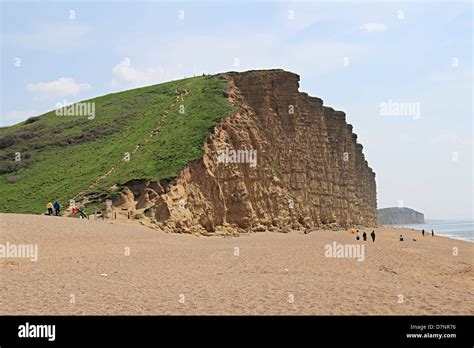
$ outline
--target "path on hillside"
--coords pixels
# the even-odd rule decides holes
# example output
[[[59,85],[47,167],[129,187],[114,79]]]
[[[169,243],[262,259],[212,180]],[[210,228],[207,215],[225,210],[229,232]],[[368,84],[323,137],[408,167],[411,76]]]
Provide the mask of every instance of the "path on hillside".
[[[133,149],[130,153],[130,157],[137,153],[140,148],[151,140],[155,135],[159,134],[162,129],[163,122],[173,107],[179,102],[184,102],[184,97],[189,93],[187,89],[181,91],[175,90],[178,94],[175,99],[163,112],[163,116],[153,128],[148,132],[146,136],[142,143],[137,143]],[[84,190],[75,195],[73,199],[80,197],[91,191],[95,186],[107,178],[115,172],[126,163],[129,162],[123,158],[122,158],[109,169],[106,173],[102,175],[94,181]],[[89,198],[84,198],[80,203],[84,205],[89,202]]]

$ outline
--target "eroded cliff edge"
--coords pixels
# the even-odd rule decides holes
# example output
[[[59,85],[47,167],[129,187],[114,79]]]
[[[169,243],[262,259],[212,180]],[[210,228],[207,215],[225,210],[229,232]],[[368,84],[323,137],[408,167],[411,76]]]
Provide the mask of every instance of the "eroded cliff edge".
[[[368,165],[351,125],[347,124],[344,113],[325,106],[321,99],[299,92],[299,75],[281,70],[269,70],[227,74],[222,77],[228,80],[228,97],[230,102],[238,107],[238,111],[232,116],[221,119],[217,127],[209,133],[204,145],[205,153],[204,157],[189,164],[173,182],[160,183],[137,180],[128,183],[120,196],[114,199],[114,209],[122,215],[130,213],[158,228],[175,232],[211,233],[233,231],[255,231],[312,228],[336,228],[354,225],[375,226],[377,219],[375,174]],[[229,154],[232,150],[253,151],[256,158],[242,156],[236,160],[243,163],[230,163],[222,160],[222,150]]]

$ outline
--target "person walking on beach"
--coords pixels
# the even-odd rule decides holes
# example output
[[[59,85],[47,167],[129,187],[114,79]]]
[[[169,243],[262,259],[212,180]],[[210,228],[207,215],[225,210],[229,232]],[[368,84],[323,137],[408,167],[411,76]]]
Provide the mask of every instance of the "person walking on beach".
[[[371,237],[374,243],[375,241],[375,232],[374,229],[371,233]]]
[[[402,235],[400,235],[400,237],[399,241],[403,241],[404,240]]]
[[[360,234],[359,230],[357,230],[356,235],[356,239],[359,240],[360,238]]]
[[[432,228],[431,235],[432,233],[432,237],[434,237],[434,230]]]
[[[84,211],[84,207],[80,206],[78,211],[80,215],[81,220],[82,219],[86,219],[87,218],[88,220],[88,217]]]
[[[425,233],[424,228],[422,231],[422,235],[424,238]]]
[[[57,199],[54,204],[55,214],[57,216],[59,216],[60,212],[60,205]]]
[[[367,235],[365,231],[363,233],[363,240],[366,241],[367,241]]]
[[[47,205],[48,214],[50,217],[53,213],[53,204],[50,202],[48,202]]]

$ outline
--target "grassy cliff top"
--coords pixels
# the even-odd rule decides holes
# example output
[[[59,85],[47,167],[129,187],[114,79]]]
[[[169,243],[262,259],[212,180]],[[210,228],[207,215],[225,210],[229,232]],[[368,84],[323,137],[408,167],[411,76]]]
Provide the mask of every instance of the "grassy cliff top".
[[[95,109],[94,118],[89,112],[77,116],[78,105],[72,107],[76,115],[59,115],[53,111],[10,127],[0,128],[0,212],[29,213],[45,213],[47,202],[58,199],[64,208],[71,199],[79,200],[86,194],[93,193],[111,195],[115,194],[109,187],[135,179],[145,179],[159,181],[172,179],[190,162],[203,156],[203,146],[206,136],[221,117],[230,115],[235,111],[224,95],[227,85],[226,80],[213,76],[199,76],[102,96],[77,103]],[[19,153],[20,161],[15,160]]]

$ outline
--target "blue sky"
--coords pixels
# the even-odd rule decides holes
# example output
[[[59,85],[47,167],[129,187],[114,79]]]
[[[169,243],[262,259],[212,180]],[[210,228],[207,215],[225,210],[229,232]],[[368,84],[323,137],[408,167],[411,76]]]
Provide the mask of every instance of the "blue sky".
[[[377,173],[378,207],[404,205],[424,212],[427,218],[473,218],[472,31],[472,2],[256,2],[72,2],[15,2],[3,1],[1,5],[1,126],[10,125],[53,109],[58,102],[73,102],[117,91],[203,73],[270,68],[283,68],[301,75],[300,90],[322,98],[325,104],[344,111],[358,136],[370,165]],[[401,103],[418,103],[420,115],[381,115],[381,104],[390,101]]]

